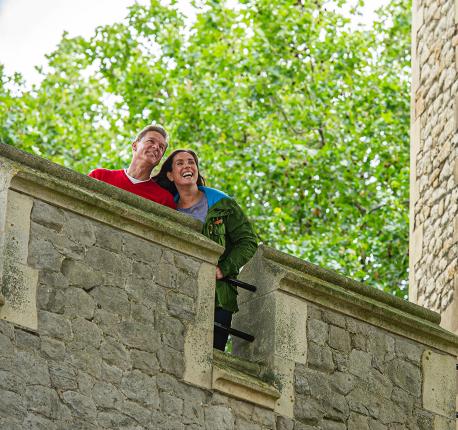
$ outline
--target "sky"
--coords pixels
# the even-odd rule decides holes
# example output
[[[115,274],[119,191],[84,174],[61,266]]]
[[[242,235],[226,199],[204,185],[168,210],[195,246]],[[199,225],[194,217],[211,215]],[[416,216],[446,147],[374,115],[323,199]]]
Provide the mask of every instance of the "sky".
[[[70,36],[91,36],[97,26],[113,23],[119,21],[127,15],[129,5],[133,4],[136,0],[0,0],[0,63],[4,64],[7,75],[18,71],[22,74],[28,84],[38,82],[38,75],[33,66],[46,64],[45,54],[50,53],[55,49],[64,31],[68,31]],[[362,21],[367,23],[373,20],[374,10],[384,4],[387,0],[369,0]],[[186,13],[187,4],[186,0],[181,0],[181,9]],[[137,2],[144,4],[148,0],[137,0]]]

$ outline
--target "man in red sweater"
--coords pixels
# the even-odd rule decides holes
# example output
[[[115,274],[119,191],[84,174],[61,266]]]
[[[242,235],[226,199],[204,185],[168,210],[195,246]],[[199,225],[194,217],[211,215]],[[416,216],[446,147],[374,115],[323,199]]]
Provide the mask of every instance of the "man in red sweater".
[[[176,205],[172,195],[167,191],[151,180],[151,174],[153,169],[158,165],[162,158],[168,145],[168,137],[167,133],[161,126],[155,125],[151,125],[144,128],[137,136],[132,144],[133,155],[129,168],[120,170],[96,169],[89,173],[89,176],[112,185],[176,210]]]

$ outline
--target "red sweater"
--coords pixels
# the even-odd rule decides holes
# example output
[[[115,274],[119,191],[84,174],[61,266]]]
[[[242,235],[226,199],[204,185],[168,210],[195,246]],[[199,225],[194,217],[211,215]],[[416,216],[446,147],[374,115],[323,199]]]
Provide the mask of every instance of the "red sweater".
[[[96,179],[133,193],[140,196],[176,210],[176,203],[175,203],[172,195],[167,191],[151,180],[136,184],[132,183],[126,175],[124,170],[111,170],[99,168],[89,173],[89,176]]]

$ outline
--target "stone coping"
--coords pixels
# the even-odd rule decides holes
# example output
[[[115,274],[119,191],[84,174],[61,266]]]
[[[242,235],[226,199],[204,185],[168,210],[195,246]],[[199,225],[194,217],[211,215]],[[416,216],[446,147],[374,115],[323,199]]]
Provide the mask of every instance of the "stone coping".
[[[10,188],[68,209],[87,217],[96,219],[137,235],[166,245],[169,241],[170,248],[180,250],[190,255],[196,251],[197,255],[216,264],[218,257],[223,251],[222,247],[200,234],[202,224],[193,218],[179,212],[64,167],[50,161],[25,152],[6,144],[0,143],[0,170],[7,169],[13,173]],[[171,242],[165,237],[174,238]]]
[[[201,228],[201,223],[193,218],[154,202],[87,176],[38,156],[33,155],[6,144],[0,143],[0,156],[7,158],[20,164],[29,167],[38,172],[44,173],[55,179],[59,179],[63,181],[110,197],[115,200],[156,215],[164,217],[200,232]]]
[[[236,398],[256,404],[269,409],[274,410],[277,401],[281,395],[280,391],[273,385],[273,376],[265,367],[259,364],[227,354],[214,349],[213,358],[213,365],[212,388],[216,390]]]
[[[278,282],[271,289],[277,289],[353,317],[440,350],[457,355],[458,351],[458,336],[440,327],[440,315],[434,312],[348,278],[344,276],[268,247],[261,245],[258,253],[263,260],[273,263],[279,273]]]
[[[261,245],[263,256],[267,259],[330,283],[337,286],[343,287],[345,290],[352,291],[387,305],[395,307],[418,317],[429,321],[438,325],[441,320],[440,314],[385,292],[374,287],[370,287],[362,283],[342,275],[332,270],[323,268],[301,259],[263,245]]]

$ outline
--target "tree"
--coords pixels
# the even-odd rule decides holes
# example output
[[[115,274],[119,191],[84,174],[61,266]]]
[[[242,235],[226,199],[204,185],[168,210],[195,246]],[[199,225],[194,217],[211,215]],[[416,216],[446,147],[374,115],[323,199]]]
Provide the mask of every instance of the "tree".
[[[205,0],[192,27],[176,9],[153,0],[148,7],[133,5],[124,22],[99,28],[89,40],[64,36],[57,50],[49,56],[49,70],[43,71],[44,82],[29,91],[13,94],[9,87],[21,87],[20,79],[2,76],[0,98],[5,103],[0,108],[1,140],[83,172],[102,165],[109,168],[127,163],[131,134],[153,120],[165,124],[172,134],[172,146],[195,148],[202,160],[203,171],[210,185],[232,194],[246,209],[264,243],[405,297],[407,282],[408,203],[410,6],[408,0],[394,0],[381,12],[372,29],[355,28],[333,3],[320,0],[244,0],[230,7],[221,1]]]

